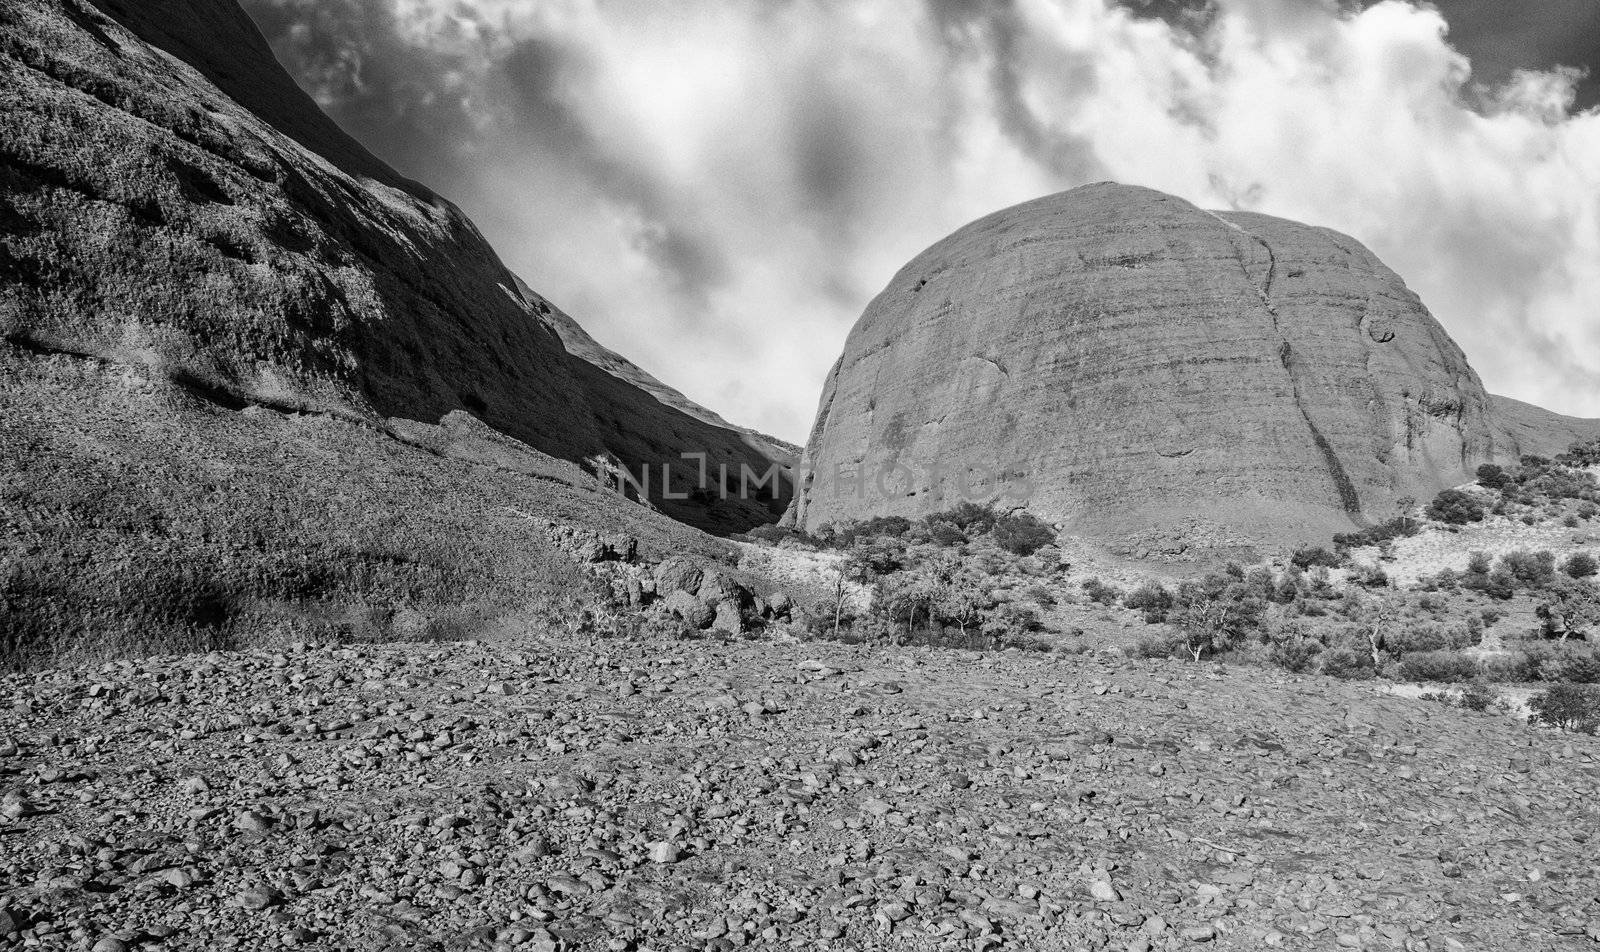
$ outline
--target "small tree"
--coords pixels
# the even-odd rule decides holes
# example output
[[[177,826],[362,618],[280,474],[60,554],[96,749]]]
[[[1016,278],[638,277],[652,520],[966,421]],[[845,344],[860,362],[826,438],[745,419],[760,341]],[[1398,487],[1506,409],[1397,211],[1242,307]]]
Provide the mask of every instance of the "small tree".
[[[1565,731],[1572,731],[1593,734],[1600,728],[1600,689],[1592,685],[1578,684],[1557,684],[1530,699],[1529,704],[1535,722],[1550,725]]]
[[[1359,601],[1350,615],[1364,638],[1374,669],[1382,667],[1383,656],[1393,627],[1399,615],[1398,605],[1386,599],[1378,598],[1367,598]]]
[[[1564,561],[1561,567],[1563,572],[1573,579],[1585,579],[1600,575],[1600,561],[1587,552],[1577,552]]]
[[[1402,533],[1409,535],[1411,529],[1412,513],[1416,506],[1418,501],[1413,495],[1403,495],[1396,500],[1397,519],[1400,523]]]
[[[1225,651],[1242,638],[1258,629],[1267,606],[1267,594],[1246,578],[1243,571],[1232,565],[1226,572],[1213,574],[1198,582],[1185,582],[1180,586],[1170,620],[1183,633],[1188,651],[1197,663],[1207,651],[1214,654]]]
[[[1501,466],[1491,463],[1486,463],[1478,467],[1476,474],[1478,483],[1488,489],[1501,490],[1512,483],[1512,479]]]
[[[1472,496],[1459,490],[1448,489],[1439,493],[1427,508],[1427,516],[1436,521],[1457,525],[1483,521],[1484,515],[1483,506]]]
[[[1546,634],[1558,637],[1563,643],[1574,634],[1584,638],[1588,631],[1600,623],[1600,590],[1587,583],[1573,580],[1559,583],[1552,587],[1537,610],[1538,617],[1543,621]]]
[[[1018,555],[1031,555],[1039,549],[1056,542],[1056,534],[1051,527],[1030,513],[1019,512],[996,517],[991,533],[995,543],[1004,549]]]

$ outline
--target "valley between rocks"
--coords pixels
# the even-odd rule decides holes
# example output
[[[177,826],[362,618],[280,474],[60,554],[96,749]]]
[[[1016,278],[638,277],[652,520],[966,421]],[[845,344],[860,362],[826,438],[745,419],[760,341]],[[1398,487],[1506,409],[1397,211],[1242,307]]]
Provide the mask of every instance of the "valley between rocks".
[[[0,908],[0,946],[54,949],[972,949],[1581,949],[1600,939],[1594,848],[1600,741],[1380,693],[1375,686],[1179,662],[750,641],[624,639],[552,632],[514,642],[269,650],[149,659],[0,679]]]

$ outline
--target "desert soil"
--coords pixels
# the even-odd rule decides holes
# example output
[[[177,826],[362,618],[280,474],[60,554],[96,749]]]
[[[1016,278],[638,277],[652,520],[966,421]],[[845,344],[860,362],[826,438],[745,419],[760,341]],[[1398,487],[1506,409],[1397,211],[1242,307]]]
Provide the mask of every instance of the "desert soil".
[[[512,643],[300,648],[150,659],[0,679],[0,906],[0,943],[47,949],[879,949],[1580,949],[1600,938],[1594,846],[1600,743],[1343,682],[1207,664],[1010,653],[998,655],[767,641],[608,640],[554,635]]]

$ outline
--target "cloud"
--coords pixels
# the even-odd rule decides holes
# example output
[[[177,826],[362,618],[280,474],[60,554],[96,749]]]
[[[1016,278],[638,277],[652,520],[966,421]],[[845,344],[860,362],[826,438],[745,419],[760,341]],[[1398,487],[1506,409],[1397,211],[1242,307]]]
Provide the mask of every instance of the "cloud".
[[[1516,71],[1503,56],[1482,76],[1454,45],[1446,11],[1390,0],[1357,8],[1330,0],[1141,0],[1132,8],[1098,0],[963,0],[659,4],[638,0],[245,0],[282,59],[336,119],[386,159],[464,207],[516,271],[578,318],[600,340],[727,417],[798,441],[808,432],[823,378],[868,299],[914,254],[965,222],[1000,207],[1093,180],[1114,179],[1169,190],[1208,207],[1243,207],[1332,227],[1360,238],[1403,275],[1459,341],[1493,390],[1573,413],[1600,414],[1600,114],[1571,109],[1579,76],[1570,70]],[[1482,34],[1487,7],[1457,0],[1466,36]],[[1528,27],[1530,48],[1547,49],[1557,29]]]

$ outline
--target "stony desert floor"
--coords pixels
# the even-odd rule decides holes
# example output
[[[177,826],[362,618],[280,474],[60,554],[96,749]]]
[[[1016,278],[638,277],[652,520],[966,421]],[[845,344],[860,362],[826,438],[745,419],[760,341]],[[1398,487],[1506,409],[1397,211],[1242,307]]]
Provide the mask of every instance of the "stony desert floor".
[[[1245,668],[1016,653],[996,655],[766,641],[626,641],[560,637],[514,644],[462,643],[302,649],[164,658],[1,679],[0,944],[45,949],[900,949],[1582,949],[1600,940],[1595,844],[1600,743],[1348,683]]]

